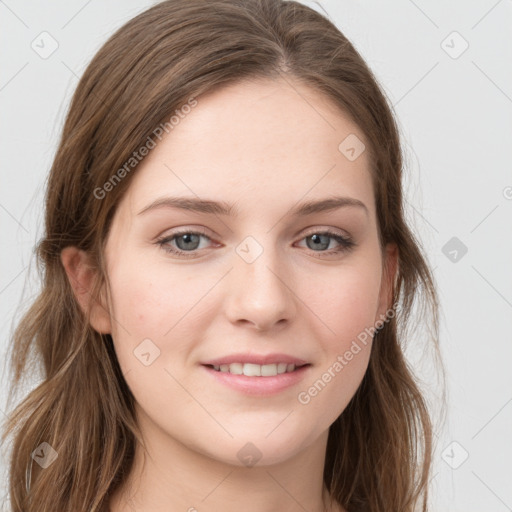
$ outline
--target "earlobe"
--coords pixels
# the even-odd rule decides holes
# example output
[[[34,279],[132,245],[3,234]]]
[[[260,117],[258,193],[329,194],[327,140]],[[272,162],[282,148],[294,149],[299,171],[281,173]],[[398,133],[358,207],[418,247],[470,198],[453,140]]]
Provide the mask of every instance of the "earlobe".
[[[90,311],[90,324],[98,333],[107,334],[111,333],[111,325],[108,305],[101,294],[102,298],[99,300],[94,300],[92,294],[97,274],[94,267],[90,263],[90,257],[86,252],[75,247],[71,246],[62,249],[60,257],[62,263],[76,299],[85,315]]]

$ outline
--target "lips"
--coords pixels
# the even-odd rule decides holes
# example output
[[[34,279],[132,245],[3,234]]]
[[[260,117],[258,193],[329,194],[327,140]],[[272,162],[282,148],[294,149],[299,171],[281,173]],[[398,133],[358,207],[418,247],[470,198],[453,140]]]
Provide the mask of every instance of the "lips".
[[[201,365],[201,368],[214,380],[211,382],[217,382],[239,393],[256,396],[266,397],[283,392],[287,389],[297,386],[309,373],[312,364],[307,364],[297,367],[291,363],[292,371],[278,374],[256,375],[237,374],[226,371],[215,370],[212,365]],[[262,365],[261,368],[265,368],[265,366],[277,366],[276,365]],[[248,363],[243,365],[245,367],[254,364]],[[231,363],[230,367],[239,363]]]
[[[268,396],[282,391],[299,383],[304,377],[312,365],[304,359],[287,354],[276,353],[270,354],[246,354],[240,353],[225,356],[203,362],[201,366],[218,382],[244,394],[264,396]]]

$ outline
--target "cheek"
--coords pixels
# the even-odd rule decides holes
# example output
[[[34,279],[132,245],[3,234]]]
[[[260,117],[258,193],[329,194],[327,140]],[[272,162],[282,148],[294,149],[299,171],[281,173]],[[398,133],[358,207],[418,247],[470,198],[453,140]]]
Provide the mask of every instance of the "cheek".
[[[318,337],[318,349],[322,351],[321,365],[310,382],[305,382],[297,401],[310,412],[316,414],[327,423],[333,422],[346,407],[358,388],[367,369],[372,344],[374,323],[377,310],[380,284],[380,266],[377,258],[360,260],[352,266],[348,265],[338,268],[328,276],[315,279],[315,286],[310,286],[307,304],[318,315],[316,331],[323,334]]]
[[[378,306],[380,282],[380,269],[378,260],[366,263],[363,261],[356,264],[343,266],[326,273],[318,273],[313,280],[305,280],[299,296],[305,298],[304,302],[313,314],[311,318],[318,324],[318,331],[331,350],[341,350],[362,332],[374,324]]]
[[[185,356],[189,348],[190,340],[197,336],[197,327],[201,317],[202,305],[201,300],[215,284],[203,279],[195,278],[181,269],[170,269],[169,266],[150,265],[146,263],[127,260],[120,262],[112,270],[110,277],[112,296],[112,333],[119,362],[125,372],[140,367],[140,361],[135,358],[139,352],[145,353],[149,350],[152,357],[156,357],[150,367],[163,369],[174,361],[177,352]]]
[[[318,338],[318,347],[322,352],[321,363],[309,382],[305,382],[297,397],[298,402],[308,416],[319,418],[320,428],[326,428],[343,412],[359,387],[367,369],[373,340],[373,327],[378,295],[378,283],[361,274],[344,279],[344,285],[330,288],[328,297],[324,295],[323,300],[325,305],[319,310],[323,313],[322,325],[317,326],[326,334]]]
[[[200,284],[196,282],[193,286],[187,286],[190,280],[181,273],[176,271],[170,272],[169,268],[162,268],[157,265],[151,265],[146,262],[132,262],[128,261],[119,263],[111,277],[111,283],[114,315],[120,324],[126,325],[128,331],[144,336],[154,336],[161,339],[191,308],[191,303],[197,302],[201,295]]]

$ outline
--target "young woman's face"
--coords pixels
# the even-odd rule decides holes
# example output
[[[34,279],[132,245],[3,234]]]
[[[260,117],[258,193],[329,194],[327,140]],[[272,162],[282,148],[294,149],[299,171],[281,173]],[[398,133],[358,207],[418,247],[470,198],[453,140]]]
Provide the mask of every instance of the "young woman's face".
[[[198,104],[165,136],[139,165],[128,190],[116,212],[106,246],[107,271],[109,276],[111,329],[118,361],[137,403],[137,416],[145,431],[221,461],[239,465],[275,463],[289,458],[326,436],[329,427],[344,410],[360,384],[368,364],[372,340],[368,333],[388,308],[368,154],[361,131],[320,94],[295,82],[240,83],[197,98]],[[341,197],[348,199],[329,209],[315,208],[311,204]]]

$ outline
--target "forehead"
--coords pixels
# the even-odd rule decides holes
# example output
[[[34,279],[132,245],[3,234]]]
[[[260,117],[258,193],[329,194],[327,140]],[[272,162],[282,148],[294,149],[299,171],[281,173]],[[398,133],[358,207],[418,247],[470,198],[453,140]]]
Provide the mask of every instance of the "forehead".
[[[138,211],[155,198],[167,194],[213,198],[254,208],[270,208],[277,204],[325,197],[329,195],[341,195],[354,197],[364,202],[372,212],[373,206],[373,192],[368,151],[364,151],[355,159],[347,158],[345,141],[358,144],[357,150],[367,146],[365,136],[356,124],[328,98],[314,89],[288,79],[247,81],[229,85],[196,98],[197,105],[181,116],[170,132],[163,137],[136,168],[125,200],[133,211]]]

